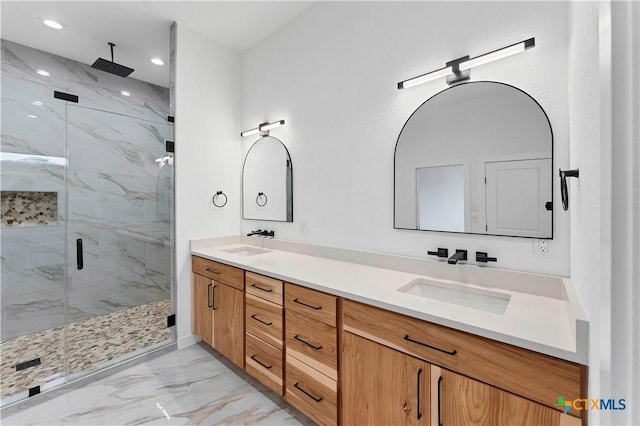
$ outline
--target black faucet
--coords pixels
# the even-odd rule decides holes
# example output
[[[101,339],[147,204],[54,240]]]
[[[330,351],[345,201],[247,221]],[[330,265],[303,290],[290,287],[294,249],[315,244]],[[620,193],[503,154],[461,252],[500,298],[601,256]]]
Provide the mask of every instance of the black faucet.
[[[258,230],[256,231],[252,231],[246,235],[249,236],[258,235],[262,235],[264,234],[262,233],[267,231]]]
[[[488,256],[487,252],[476,252],[476,262],[480,262],[484,263],[491,262],[497,262],[497,258],[493,257],[488,257]]]
[[[439,258],[447,258],[448,256],[448,249],[446,248],[438,248],[437,251],[428,251],[427,254],[429,255],[436,256]]]
[[[448,262],[450,264],[457,264],[460,260],[466,261],[467,259],[467,250],[462,250],[456,249],[456,253],[449,257]]]
[[[263,230],[260,235],[270,237],[274,237],[275,233],[272,229],[271,231]]]

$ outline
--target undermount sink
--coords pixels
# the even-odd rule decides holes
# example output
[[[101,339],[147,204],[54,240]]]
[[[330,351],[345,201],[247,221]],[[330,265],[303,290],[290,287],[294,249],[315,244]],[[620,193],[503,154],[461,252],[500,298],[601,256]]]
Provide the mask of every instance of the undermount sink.
[[[509,303],[511,295],[496,291],[471,287],[461,283],[453,283],[428,279],[418,278],[397,290],[400,292],[443,302],[499,314],[504,314]]]
[[[243,256],[252,256],[271,252],[272,251],[260,248],[249,246],[244,246],[230,249],[222,250],[223,252],[235,254]]]

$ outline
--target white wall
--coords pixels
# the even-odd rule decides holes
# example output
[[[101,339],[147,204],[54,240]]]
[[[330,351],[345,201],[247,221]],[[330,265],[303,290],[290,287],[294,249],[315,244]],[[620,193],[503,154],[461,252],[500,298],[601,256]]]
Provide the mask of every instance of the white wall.
[[[640,116],[640,43],[639,39],[640,5],[632,2],[577,2],[570,5],[570,58],[569,62],[570,150],[571,168],[580,168],[580,179],[571,183],[571,265],[572,279],[581,297],[590,322],[589,379],[588,397],[627,399],[627,409],[623,411],[589,411],[589,424],[640,424],[640,407],[636,404],[640,397],[640,323],[639,319],[640,303],[640,149],[638,143]]]
[[[191,329],[191,266],[189,240],[193,239],[235,234],[239,234],[240,202],[240,184],[242,160],[240,142],[240,123],[241,63],[240,55],[177,23],[175,95],[175,126],[176,242],[177,316],[178,346],[182,347],[192,342]],[[213,207],[212,197],[217,190],[223,190],[228,197],[228,204],[222,208]]]
[[[274,229],[278,238],[374,251],[426,257],[426,251],[440,247],[485,251],[498,258],[497,267],[569,276],[569,214],[556,206],[551,258],[533,257],[533,242],[529,239],[393,230],[393,155],[397,137],[408,117],[422,102],[447,86],[443,79],[400,91],[396,87],[397,82],[444,66],[444,62],[469,54],[473,56],[532,37],[536,37],[536,47],[523,53],[471,71],[472,79],[501,81],[519,87],[538,100],[550,118],[555,140],[555,168],[568,166],[567,56],[568,7],[566,3],[414,2],[320,2],[243,55],[243,83],[242,128],[251,128],[262,122],[285,119],[287,124],[271,132],[288,147],[292,158],[294,175],[294,223],[242,221],[243,232],[259,228]],[[554,205],[560,206],[558,180],[554,178]],[[247,152],[251,141],[242,143],[243,154]]]
[[[590,364],[588,393],[594,397],[606,397],[600,378],[601,363],[609,364],[607,358],[611,348],[606,325],[602,327],[603,320],[610,315],[610,281],[607,270],[610,264],[609,232],[602,222],[605,206],[611,206],[606,200],[609,192],[607,187],[601,185],[601,174],[605,173],[609,163],[610,141],[602,127],[608,126],[607,119],[601,122],[607,100],[609,88],[600,86],[601,78],[606,81],[606,66],[600,67],[601,42],[606,46],[606,30],[600,37],[600,4],[596,2],[577,2],[570,5],[570,56],[569,65],[570,145],[570,168],[580,168],[580,179],[569,179],[571,226],[571,262],[572,280],[580,295],[590,323],[590,343],[589,354]],[[599,413],[592,411],[590,420],[594,424],[600,424]]]

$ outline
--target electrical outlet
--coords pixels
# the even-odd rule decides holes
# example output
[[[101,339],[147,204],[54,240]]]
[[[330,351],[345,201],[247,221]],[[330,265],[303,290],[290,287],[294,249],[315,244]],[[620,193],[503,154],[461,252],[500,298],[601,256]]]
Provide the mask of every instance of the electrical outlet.
[[[549,249],[548,244],[546,239],[538,239],[538,251],[541,253],[547,253]]]
[[[533,257],[552,257],[551,246],[551,241],[546,239],[533,239]]]

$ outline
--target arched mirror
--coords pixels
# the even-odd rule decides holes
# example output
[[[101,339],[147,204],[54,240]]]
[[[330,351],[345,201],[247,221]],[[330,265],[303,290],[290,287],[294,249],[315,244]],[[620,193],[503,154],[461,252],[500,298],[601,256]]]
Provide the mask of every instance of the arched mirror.
[[[405,229],[499,235],[538,238],[552,238],[552,183],[553,137],[549,120],[541,106],[527,93],[510,85],[494,82],[467,82],[445,89],[424,102],[409,118],[401,131],[396,144],[394,174],[394,228]]]
[[[292,171],[292,162],[288,151],[281,141],[271,136],[264,136],[257,140],[250,148],[245,159],[243,170],[243,218],[248,219],[293,222]]]

